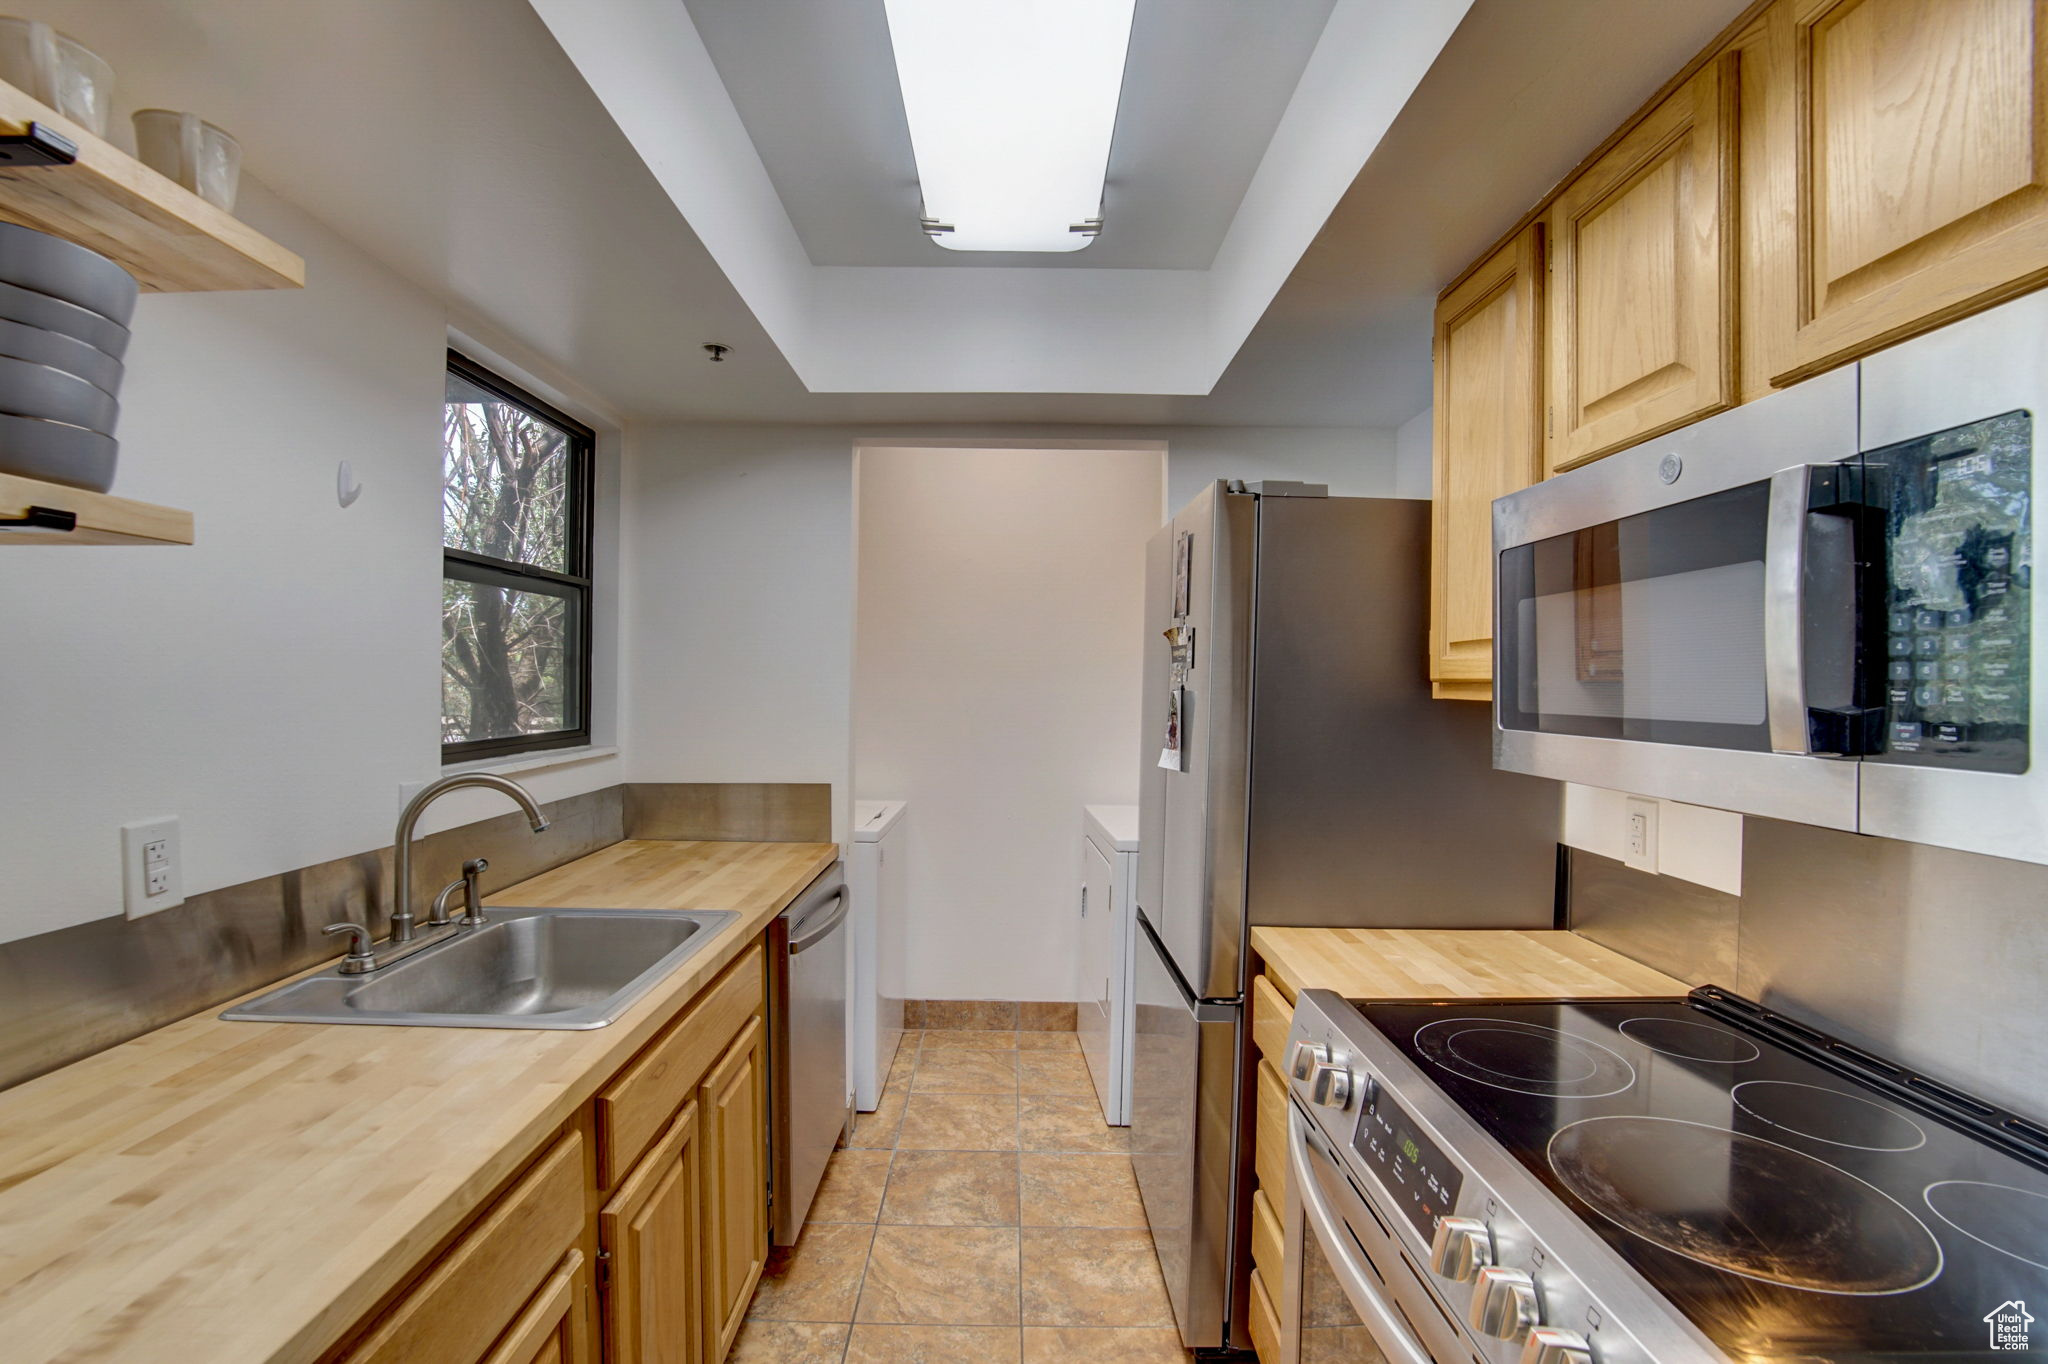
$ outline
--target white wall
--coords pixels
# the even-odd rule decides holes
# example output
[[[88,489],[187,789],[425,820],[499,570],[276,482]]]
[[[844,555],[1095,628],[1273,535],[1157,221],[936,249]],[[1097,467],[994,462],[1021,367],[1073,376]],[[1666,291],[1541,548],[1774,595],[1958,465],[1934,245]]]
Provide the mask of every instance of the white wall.
[[[1215,479],[1288,479],[1328,484],[1332,495],[1388,497],[1408,495],[1397,491],[1395,432],[1379,428],[1180,427],[1158,433],[1169,443],[1167,505],[1169,512],[1177,510]]]
[[[1657,808],[1656,872],[1739,896],[1742,888],[1743,818],[1736,813],[1657,798],[1642,798]],[[1618,861],[1627,861],[1629,801],[1636,799],[1621,791],[1565,783],[1561,842]]]
[[[1433,494],[1432,428],[1433,407],[1426,408],[1395,430],[1396,497],[1429,500]]]
[[[861,791],[909,800],[905,994],[913,998],[1071,999],[1078,946],[1076,851],[1081,805],[1135,800],[1141,673],[1144,544],[1157,526],[1164,462],[1158,450],[866,448],[859,453],[853,765]]]
[[[448,319],[438,303],[370,261],[315,222],[245,181],[240,214],[308,258],[305,291],[144,296],[137,313],[121,420],[120,494],[194,510],[198,543],[190,548],[9,548],[0,585],[0,637],[10,641],[0,673],[0,941],[121,913],[118,825],[159,814],[180,817],[188,895],[385,845],[390,840],[401,784],[438,774],[439,426]],[[618,781],[617,764],[597,761],[534,775],[534,790],[546,800]],[[350,510],[335,505],[335,467],[348,458],[365,490]],[[449,803],[432,827],[496,812],[498,805]]]
[[[628,773],[637,781],[831,782],[835,787],[835,826],[842,839],[847,827],[852,634],[852,436],[829,428],[677,426],[632,431],[629,437],[624,504],[629,531],[622,566],[626,660],[625,725],[635,738]]]
[[[1394,433],[1366,428],[898,428],[682,424],[631,430],[624,483],[622,729],[631,736],[627,779],[638,781],[820,781],[833,783],[836,837],[847,837],[852,797],[881,798],[901,794],[852,777],[854,550],[853,452],[856,443],[912,442],[1158,440],[1167,444],[1167,497],[1154,505],[1153,524],[1211,479],[1274,477],[1329,482],[1338,494],[1392,495],[1394,480]],[[992,985],[962,995],[999,997]]]

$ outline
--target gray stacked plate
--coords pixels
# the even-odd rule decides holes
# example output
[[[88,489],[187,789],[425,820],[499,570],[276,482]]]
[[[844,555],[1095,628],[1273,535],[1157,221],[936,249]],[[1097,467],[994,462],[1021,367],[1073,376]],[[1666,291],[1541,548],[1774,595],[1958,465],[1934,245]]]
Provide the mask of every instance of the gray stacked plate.
[[[118,412],[118,393],[138,287],[135,280],[112,260],[66,240],[14,224],[0,223],[0,471],[105,492],[113,485],[118,447],[113,435]]]

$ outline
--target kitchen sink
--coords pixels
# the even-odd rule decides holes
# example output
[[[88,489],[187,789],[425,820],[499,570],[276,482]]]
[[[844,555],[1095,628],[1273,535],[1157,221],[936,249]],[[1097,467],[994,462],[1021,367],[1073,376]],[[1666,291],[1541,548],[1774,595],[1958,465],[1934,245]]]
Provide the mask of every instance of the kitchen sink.
[[[493,907],[486,922],[371,973],[348,975],[332,969],[293,982],[223,1012],[223,1020],[569,1030],[604,1027],[710,941],[737,914],[730,911],[658,911]]]

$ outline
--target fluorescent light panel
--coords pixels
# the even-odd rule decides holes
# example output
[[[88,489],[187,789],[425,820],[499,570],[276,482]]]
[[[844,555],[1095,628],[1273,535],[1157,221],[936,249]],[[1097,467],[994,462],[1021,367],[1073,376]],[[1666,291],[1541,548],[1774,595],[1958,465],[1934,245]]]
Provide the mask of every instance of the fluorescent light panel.
[[[1135,0],[884,0],[926,215],[955,229],[933,239],[957,251],[1065,252],[1083,249],[1093,238],[1068,229],[1099,215]]]

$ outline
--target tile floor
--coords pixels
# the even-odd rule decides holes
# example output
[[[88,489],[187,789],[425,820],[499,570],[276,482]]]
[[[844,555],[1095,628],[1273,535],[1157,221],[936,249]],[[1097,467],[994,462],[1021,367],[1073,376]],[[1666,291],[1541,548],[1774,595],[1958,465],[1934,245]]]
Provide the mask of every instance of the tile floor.
[[[1126,1133],[1103,1123],[1074,1033],[963,1030],[907,1032],[876,1112],[861,1115],[849,1146],[834,1155],[798,1246],[773,1254],[730,1359],[742,1364],[1185,1364],[1126,1152]]]

